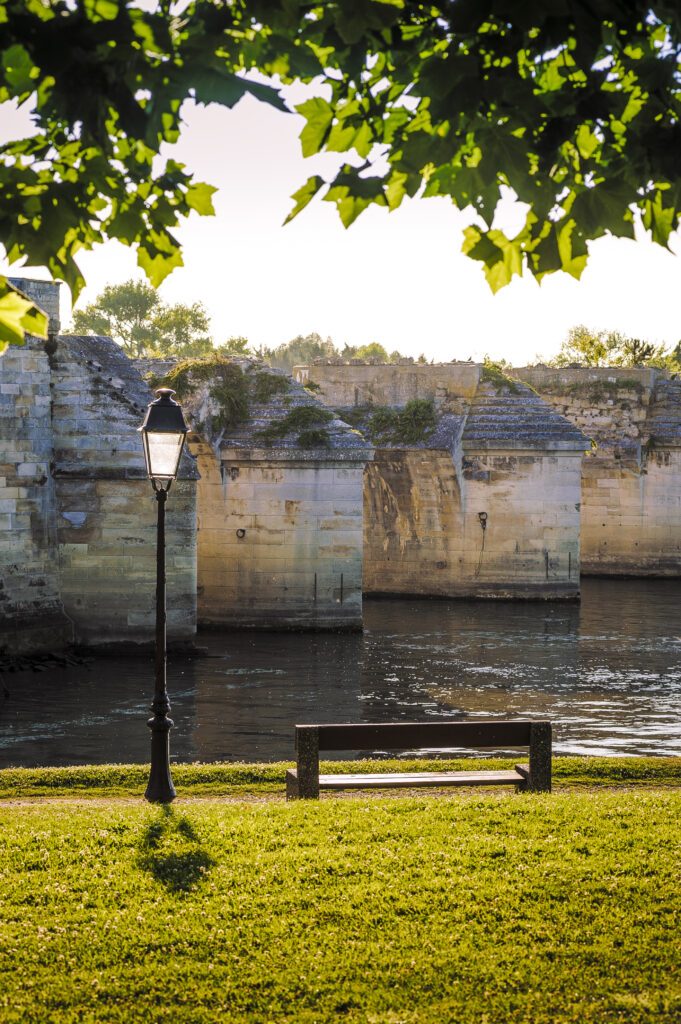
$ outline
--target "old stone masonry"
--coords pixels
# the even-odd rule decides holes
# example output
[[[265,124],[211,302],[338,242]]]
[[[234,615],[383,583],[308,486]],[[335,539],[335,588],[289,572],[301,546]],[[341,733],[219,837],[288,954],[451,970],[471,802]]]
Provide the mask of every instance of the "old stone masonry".
[[[658,370],[517,370],[509,377],[492,367],[469,363],[430,365],[317,364],[296,369],[292,378],[253,360],[216,358],[182,363],[132,363],[110,338],[60,335],[58,285],[23,280],[16,283],[50,315],[50,341],[32,339],[0,356],[0,650],[19,652],[74,642],[91,645],[152,644],[155,586],[155,501],[146,475],[138,427],[158,382],[174,387],[192,424],[188,447],[167,505],[168,636],[172,644],[191,644],[197,626],[221,628],[360,629],[363,593],[553,599],[578,597],[580,572],[640,575],[679,575],[681,568],[681,383]]]

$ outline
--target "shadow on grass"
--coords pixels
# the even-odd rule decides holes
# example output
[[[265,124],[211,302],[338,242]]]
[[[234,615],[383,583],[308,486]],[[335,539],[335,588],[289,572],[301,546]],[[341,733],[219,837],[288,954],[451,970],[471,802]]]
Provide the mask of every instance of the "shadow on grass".
[[[201,846],[201,842],[192,824],[186,816],[177,816],[168,805],[160,809],[159,816],[146,827],[139,842],[138,866],[149,873],[170,892],[178,894],[190,892],[197,887],[216,863],[215,859]]]

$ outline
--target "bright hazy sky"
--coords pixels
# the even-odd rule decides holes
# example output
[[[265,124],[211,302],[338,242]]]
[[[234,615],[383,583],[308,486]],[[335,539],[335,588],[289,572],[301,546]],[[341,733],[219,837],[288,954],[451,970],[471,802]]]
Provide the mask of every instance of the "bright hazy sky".
[[[388,349],[439,361],[500,356],[520,366],[537,355],[554,355],[571,325],[582,323],[672,345],[681,339],[681,239],[672,240],[676,256],[647,241],[602,239],[592,245],[590,262],[579,283],[565,275],[554,275],[539,286],[528,275],[492,296],[479,265],[460,254],[462,228],[471,220],[443,198],[410,200],[394,213],[379,208],[366,210],[348,230],[344,229],[332,204],[316,200],[286,228],[281,226],[292,205],[290,196],[312,173],[329,173],[342,157],[302,158],[298,136],[303,121],[246,98],[232,112],[219,107],[184,107],[186,129],[173,154],[195,172],[196,178],[218,186],[215,218],[191,217],[177,233],[183,243],[185,267],[175,271],[159,289],[165,301],[203,302],[211,316],[215,340],[219,343],[234,335],[244,335],[255,345],[273,346],[313,330],[340,346],[378,341]],[[78,257],[89,285],[78,305],[91,301],[105,285],[141,276],[134,252],[114,242]],[[0,108],[0,137],[27,130],[27,119],[5,106]],[[63,286],[62,322],[69,323],[68,290]],[[34,269],[13,267],[12,272],[30,277]]]

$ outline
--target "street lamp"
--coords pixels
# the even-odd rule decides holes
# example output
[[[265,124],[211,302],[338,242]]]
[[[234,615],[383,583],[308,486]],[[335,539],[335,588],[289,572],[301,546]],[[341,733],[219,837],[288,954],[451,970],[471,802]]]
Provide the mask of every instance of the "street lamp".
[[[181,455],[188,430],[180,405],[171,397],[175,392],[167,387],[156,390],[158,398],[149,404],[144,421],[139,430],[142,434],[147,473],[152,483],[158,505],[157,530],[156,638],[155,643],[155,693],[151,707],[152,715],[147,724],[151,730],[151,770],[145,797],[149,802],[170,803],[176,795],[170,772],[169,755],[169,732],[173,722],[167,715],[170,708],[166,686],[166,589],[165,566],[165,504],[170,486],[177,476]]]

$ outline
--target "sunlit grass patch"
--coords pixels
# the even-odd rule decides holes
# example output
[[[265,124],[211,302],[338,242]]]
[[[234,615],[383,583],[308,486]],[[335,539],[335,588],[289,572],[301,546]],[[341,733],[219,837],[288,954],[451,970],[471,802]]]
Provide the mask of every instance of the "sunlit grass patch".
[[[681,861],[681,793],[674,791],[569,792],[515,797],[469,794],[461,799],[414,798],[226,805],[215,799],[167,810],[113,801],[112,805],[45,803],[0,807],[0,1019],[5,1024],[156,1022],[215,1024],[219,1021],[361,1022],[591,1024],[675,1024],[681,1013],[678,865]]]
[[[35,796],[142,796],[148,779],[148,765],[87,765],[70,767],[10,768],[0,770],[0,799]],[[644,758],[556,757],[553,764],[555,786],[681,785],[681,758],[667,757]],[[293,762],[247,763],[177,764],[172,769],[179,796],[210,794],[225,795],[283,793],[286,768],[293,767]],[[322,771],[377,772],[466,770],[511,768],[518,758],[483,758],[469,757],[448,760],[384,759],[322,763]]]

